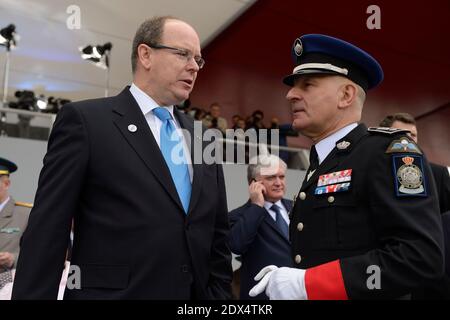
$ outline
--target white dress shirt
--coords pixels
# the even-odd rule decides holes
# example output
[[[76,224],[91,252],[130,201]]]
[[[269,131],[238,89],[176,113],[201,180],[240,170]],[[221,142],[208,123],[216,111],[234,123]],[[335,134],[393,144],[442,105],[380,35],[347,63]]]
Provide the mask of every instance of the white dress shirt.
[[[191,182],[192,184],[193,176],[193,171],[191,158],[191,154],[187,145],[186,140],[181,130],[182,129],[180,125],[174,116],[174,106],[159,106],[152,98],[139,88],[133,83],[131,84],[130,91],[140,108],[146,120],[159,147],[161,148],[160,143],[160,130],[162,125],[162,121],[158,117],[154,115],[153,110],[158,107],[163,107],[167,108],[173,120],[172,124],[173,123],[180,136],[183,138],[183,148],[187,163]]]
[[[265,200],[264,206],[266,210],[267,210],[274,221],[276,221],[276,212],[271,209],[272,205],[274,205],[274,204],[278,206],[280,210],[280,212],[284,220],[286,221],[287,225],[289,225],[289,218],[288,213],[281,200],[278,200],[278,201],[274,203],[266,201]]]
[[[336,146],[336,142],[343,138],[355,128],[359,125],[357,123],[353,123],[351,124],[346,126],[342,128],[336,132],[315,144],[315,147],[318,155],[319,161],[319,166],[323,161],[328,155]]]

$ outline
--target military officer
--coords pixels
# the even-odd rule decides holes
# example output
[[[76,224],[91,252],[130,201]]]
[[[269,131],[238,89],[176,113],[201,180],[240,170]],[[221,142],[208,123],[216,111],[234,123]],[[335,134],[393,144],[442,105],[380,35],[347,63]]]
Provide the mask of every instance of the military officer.
[[[31,208],[31,204],[21,202],[17,202],[9,195],[8,191],[11,183],[9,178],[10,174],[17,170],[17,166],[12,162],[6,159],[0,158],[0,272],[10,269],[15,268],[19,251],[19,245],[22,234],[27,225],[29,215]]]
[[[290,227],[290,237],[295,268],[267,266],[256,275],[255,280],[261,280],[249,293],[253,295],[264,292],[272,299],[386,299],[403,297],[422,285],[443,275],[443,237],[436,191],[431,179],[431,171],[427,160],[422,151],[404,130],[381,128],[369,128],[359,123],[367,91],[377,86],[383,79],[383,69],[373,57],[358,47],[339,39],[323,35],[311,34],[302,36],[295,41],[292,49],[295,65],[293,73],[284,79],[284,83],[291,87],[287,95],[293,114],[293,128],[312,139],[314,144],[311,150],[311,165],[304,180],[293,208]]]

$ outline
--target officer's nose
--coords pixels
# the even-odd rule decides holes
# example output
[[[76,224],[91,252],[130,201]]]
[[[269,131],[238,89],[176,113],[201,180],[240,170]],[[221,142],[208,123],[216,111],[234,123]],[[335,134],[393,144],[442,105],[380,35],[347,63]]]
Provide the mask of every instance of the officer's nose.
[[[274,182],[275,186],[281,186],[282,184],[282,178],[278,177],[276,177]]]
[[[293,103],[297,101],[301,101],[302,99],[301,93],[299,91],[296,87],[292,87],[288,92],[286,96],[286,100],[287,98],[288,102]]]

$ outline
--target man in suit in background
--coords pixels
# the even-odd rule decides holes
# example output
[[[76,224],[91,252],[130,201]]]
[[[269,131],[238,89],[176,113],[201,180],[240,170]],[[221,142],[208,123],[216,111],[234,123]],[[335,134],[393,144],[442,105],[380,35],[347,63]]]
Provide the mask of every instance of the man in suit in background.
[[[290,253],[290,245],[288,233],[289,217],[289,212],[292,206],[292,202],[283,198],[285,194],[285,183],[286,163],[275,155],[263,155],[250,161],[247,173],[250,198],[246,204],[230,212],[229,217],[231,225],[230,240],[231,250],[236,254],[241,255],[242,264],[240,272],[240,299],[267,299],[266,295],[262,294],[252,298],[247,292],[256,284],[254,278],[261,268],[267,265],[272,264],[279,266],[292,266],[293,262]]]
[[[13,299],[56,299],[65,257],[72,218],[74,218],[74,234],[71,263],[78,266],[81,272],[81,289],[66,290],[64,299],[227,299],[231,297],[231,255],[227,242],[228,222],[226,196],[222,167],[217,164],[208,165],[189,161],[191,154],[187,146],[201,142],[198,133],[193,133],[193,120],[173,107],[188,98],[193,88],[198,72],[204,65],[197,33],[189,24],[172,17],[156,17],[144,22],[136,32],[132,47],[133,84],[115,97],[84,101],[65,105],[58,114],[50,139],[28,228],[24,234],[13,291]],[[181,134],[180,129],[189,132],[190,136]]]
[[[436,164],[430,162],[430,166],[432,170],[434,181],[435,181],[439,197],[440,210],[442,214],[443,213],[450,211],[450,176],[447,167]],[[380,127],[390,127],[409,130],[410,131],[409,136],[418,144],[418,133],[417,129],[416,122],[413,116],[407,113],[397,113],[395,114],[386,116],[380,123]]]
[[[31,204],[20,202],[16,202],[9,194],[9,190],[11,183],[10,174],[17,170],[17,165],[6,159],[0,157],[0,273],[6,270],[15,268],[20,249],[20,239],[27,225],[28,218],[30,213]]]

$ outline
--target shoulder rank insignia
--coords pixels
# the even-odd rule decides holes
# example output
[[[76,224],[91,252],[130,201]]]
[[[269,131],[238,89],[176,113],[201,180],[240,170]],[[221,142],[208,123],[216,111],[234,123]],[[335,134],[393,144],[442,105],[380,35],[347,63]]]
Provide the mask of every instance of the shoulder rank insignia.
[[[29,203],[22,202],[16,201],[15,204],[16,206],[20,206],[30,208],[34,207],[33,206],[33,204]]]
[[[381,133],[391,135],[395,133],[408,133],[411,131],[404,129],[395,128],[389,127],[370,127],[366,130],[371,133]]]
[[[393,141],[389,146],[385,152],[386,153],[405,153],[403,152],[422,154],[422,152],[417,145],[417,144],[406,137],[401,138]]]
[[[425,177],[423,173],[423,167],[422,156],[418,155],[393,155],[393,168],[395,180],[395,188],[397,196],[427,196],[427,192],[426,188]]]

